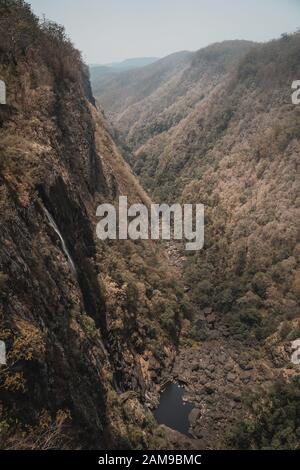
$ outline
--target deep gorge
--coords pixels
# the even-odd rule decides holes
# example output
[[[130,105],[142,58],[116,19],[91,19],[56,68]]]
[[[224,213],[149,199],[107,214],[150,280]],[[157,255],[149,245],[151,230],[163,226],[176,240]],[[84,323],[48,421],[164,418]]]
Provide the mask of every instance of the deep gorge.
[[[0,78],[6,85],[6,103],[0,103],[0,340],[6,344],[7,364],[0,365],[0,449],[40,450],[59,449],[146,449],[293,449],[299,447],[299,367],[291,362],[291,342],[299,337],[300,261],[299,214],[299,129],[300,109],[291,102],[291,84],[299,72],[299,32],[263,44],[246,41],[224,41],[193,52],[179,52],[136,69],[96,75],[91,84],[89,69],[61,26],[34,15],[28,3],[21,0],[0,1]],[[117,208],[121,196],[126,196],[129,204],[173,203],[205,205],[205,246],[192,254],[180,243],[151,240],[98,240],[96,208],[105,202]],[[186,406],[177,429],[156,423],[155,416],[164,392],[171,391],[174,409]]]

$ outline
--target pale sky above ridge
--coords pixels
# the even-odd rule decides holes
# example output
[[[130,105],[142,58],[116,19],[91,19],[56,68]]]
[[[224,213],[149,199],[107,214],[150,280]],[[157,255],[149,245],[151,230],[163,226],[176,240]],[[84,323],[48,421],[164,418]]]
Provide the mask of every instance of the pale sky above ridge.
[[[29,0],[35,13],[41,17],[43,13],[50,19],[64,25],[75,46],[80,49],[86,62],[103,64],[138,57],[161,57],[180,50],[197,50],[211,43],[231,39],[244,39],[258,41],[265,41],[279,37],[282,33],[295,31],[300,25],[300,0]]]

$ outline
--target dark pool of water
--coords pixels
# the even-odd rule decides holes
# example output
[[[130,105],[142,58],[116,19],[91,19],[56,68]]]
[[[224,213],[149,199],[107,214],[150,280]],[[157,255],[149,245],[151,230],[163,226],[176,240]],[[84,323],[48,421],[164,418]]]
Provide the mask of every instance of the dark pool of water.
[[[155,418],[159,424],[163,424],[174,430],[178,431],[183,434],[189,435],[189,422],[188,417],[194,406],[193,404],[188,402],[184,402],[182,398],[183,397],[184,389],[177,384],[172,384],[168,385],[161,395],[159,407],[157,409],[154,413]]]

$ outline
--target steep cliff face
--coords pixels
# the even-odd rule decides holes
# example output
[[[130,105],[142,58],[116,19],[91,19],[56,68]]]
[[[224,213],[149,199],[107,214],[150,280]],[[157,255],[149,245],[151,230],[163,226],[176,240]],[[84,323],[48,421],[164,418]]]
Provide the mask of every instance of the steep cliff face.
[[[119,194],[129,194],[130,200],[147,202],[147,198],[124,162],[103,119],[95,109],[87,72],[78,53],[68,41],[62,28],[50,22],[41,24],[23,1],[0,2],[0,77],[7,84],[7,105],[0,107],[0,244],[0,340],[5,342],[7,350],[7,366],[0,366],[0,415],[1,447],[39,448],[52,447],[130,447],[150,445],[155,425],[142,404],[156,389],[163,368],[171,364],[177,336],[181,290],[175,286],[175,277],[160,247],[131,243],[121,246],[96,242],[96,206],[102,202],[115,202]],[[146,275],[147,265],[152,266],[152,275]],[[157,311],[167,313],[157,321]],[[133,289],[139,277],[138,292]],[[123,394],[135,390],[135,396]],[[176,319],[169,328],[171,319]]]

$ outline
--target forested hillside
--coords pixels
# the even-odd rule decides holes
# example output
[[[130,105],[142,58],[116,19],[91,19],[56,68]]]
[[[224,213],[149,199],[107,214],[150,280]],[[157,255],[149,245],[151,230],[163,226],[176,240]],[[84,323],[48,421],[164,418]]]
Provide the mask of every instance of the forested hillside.
[[[210,46],[195,53],[187,52],[179,52],[166,57],[147,67],[122,74],[112,79],[93,80],[94,93],[117,130],[121,135],[123,143],[127,144],[130,150],[136,150],[152,138],[160,135],[175,127],[182,119],[186,118],[199,102],[203,101],[206,95],[220,83],[231,69],[232,65],[254,45],[250,42],[244,41],[231,41]]]
[[[213,45],[194,54],[163,83],[140,95],[146,82],[144,77],[134,85],[128,102],[122,101],[122,96],[129,93],[128,76],[101,88],[96,97],[109,96],[104,109],[127,147],[129,161],[143,184],[158,202],[204,203],[206,210],[206,236],[205,249],[188,257],[185,268],[185,282],[189,289],[194,307],[194,321],[191,327],[191,337],[203,344],[219,334],[226,345],[230,344],[242,362],[266,363],[268,371],[268,379],[259,381],[264,390],[259,396],[267,393],[274,377],[282,373],[285,380],[298,374],[298,369],[290,361],[290,341],[300,337],[300,298],[300,209],[299,205],[300,177],[299,166],[300,108],[291,103],[291,83],[300,76],[300,34],[296,33],[262,45],[236,41]],[[243,443],[237,437],[231,443],[256,447],[296,447],[296,443],[291,436],[300,424],[296,411],[291,414],[289,423],[279,417],[276,440],[272,433],[249,435],[252,421],[244,430]],[[270,394],[274,403],[286,385],[271,389]],[[266,423],[276,418],[265,408],[261,415]],[[258,385],[256,373],[251,375],[248,389]],[[199,415],[197,432],[201,435],[201,419]],[[216,400],[210,398],[209,407],[215,406]],[[151,66],[143,72],[150,76]],[[258,421],[257,433],[263,432]],[[226,379],[225,391],[231,386]],[[284,408],[285,404],[279,399],[278,404]],[[212,386],[209,394],[215,395]]]
[[[130,100],[134,101],[135,125],[130,127],[131,106],[125,110],[118,99],[104,111],[112,113],[113,121],[121,135],[124,131],[123,124],[127,118],[129,131],[126,135],[126,143],[134,154],[132,165],[146,187],[150,188],[155,199],[163,201],[203,202],[206,206],[206,249],[191,259],[191,272],[189,278],[191,285],[198,284],[194,300],[201,306],[212,306],[225,313],[238,305],[239,299],[251,293],[259,304],[258,329],[263,335],[265,322],[271,319],[263,314],[265,308],[272,312],[290,313],[296,309],[298,276],[297,272],[299,232],[299,130],[300,109],[291,103],[291,83],[300,72],[298,57],[300,34],[295,34],[267,44],[255,46],[241,42],[217,44],[195,53],[192,61],[179,76],[175,73],[176,87],[162,86],[141,100],[133,92]],[[173,104],[168,106],[162,99],[167,95]],[[164,120],[159,112],[159,106],[165,111]],[[126,93],[119,82],[119,94]],[[145,85],[142,77],[138,89]],[[151,111],[155,125],[151,128]],[[175,88],[181,97],[174,96]],[[199,89],[204,95],[199,99]],[[200,271],[195,274],[195,265]],[[195,101],[188,101],[191,95]],[[162,119],[163,129],[159,126]],[[274,326],[273,317],[270,323]]]

